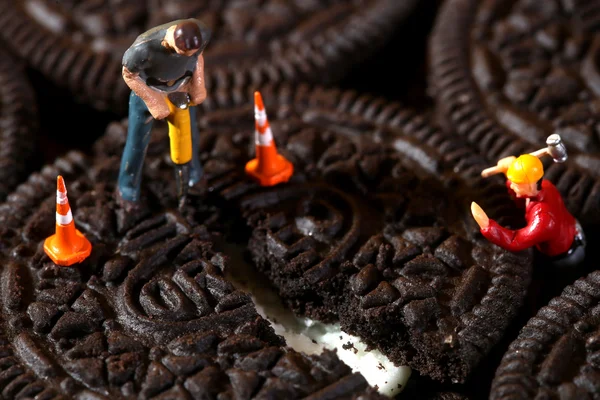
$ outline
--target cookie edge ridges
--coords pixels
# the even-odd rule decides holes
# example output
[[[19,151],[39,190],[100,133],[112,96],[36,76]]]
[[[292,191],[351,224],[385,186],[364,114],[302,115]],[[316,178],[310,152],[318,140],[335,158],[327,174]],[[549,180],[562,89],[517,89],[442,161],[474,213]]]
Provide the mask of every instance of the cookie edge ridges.
[[[495,119],[487,113],[472,76],[469,57],[470,29],[476,17],[477,7],[482,3],[477,0],[448,0],[443,4],[437,16],[429,42],[428,49],[430,86],[444,125],[452,126],[457,133],[465,138],[490,160],[494,161],[504,156],[519,154],[535,150],[527,143],[496,123]],[[548,177],[562,193],[567,204],[574,204],[575,216],[579,218],[584,226],[600,220],[600,216],[593,212],[597,207],[597,202],[600,197],[600,180],[589,173],[575,166],[552,163],[546,172]],[[583,179],[590,180],[590,184],[577,184]],[[588,219],[587,212],[592,213],[593,221]]]
[[[590,317],[589,311],[593,308],[597,309],[600,302],[600,271],[594,271],[565,288],[560,296],[554,298],[533,317],[527,323],[521,330],[519,335],[510,345],[508,350],[504,355],[496,371],[491,387],[490,400],[514,399],[513,395],[519,393],[524,398],[532,398],[540,386],[532,369],[539,363],[535,354],[547,353],[547,347],[553,344],[567,332],[578,329],[577,323]],[[586,299],[594,305],[581,304],[581,299]],[[543,327],[552,327],[544,332]],[[567,310],[562,310],[558,307],[563,307]],[[507,396],[503,395],[505,390]]]
[[[340,80],[344,73],[333,76],[323,73],[332,67],[339,68],[343,61],[352,61],[352,54],[361,53],[361,59],[381,48],[390,34],[397,26],[398,22],[406,19],[417,5],[418,0],[378,0],[366,9],[352,15],[349,20],[341,26],[328,27],[303,45],[286,49],[286,56],[261,62],[251,67],[245,67],[241,72],[237,66],[226,66],[218,68],[207,68],[205,79],[210,91],[225,90],[237,86],[250,86],[257,87],[268,82],[288,80],[295,82],[307,81],[316,83],[323,76],[328,77],[322,83],[329,84]],[[7,43],[13,44],[12,49],[33,66],[53,81],[67,87],[83,101],[100,110],[111,110],[122,114],[126,111],[129,90],[121,79],[121,67],[107,54],[98,54],[61,36],[57,36],[36,24],[10,0],[0,0],[0,23],[5,27],[0,33]],[[48,51],[55,46],[55,51]]]

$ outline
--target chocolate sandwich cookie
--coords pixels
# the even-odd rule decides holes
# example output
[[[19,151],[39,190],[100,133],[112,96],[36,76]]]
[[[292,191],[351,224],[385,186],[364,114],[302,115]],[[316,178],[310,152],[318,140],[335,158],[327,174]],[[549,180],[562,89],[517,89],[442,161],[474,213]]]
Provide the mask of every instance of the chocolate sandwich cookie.
[[[23,70],[23,66],[19,63],[4,50],[0,50],[0,183],[0,201],[3,201],[6,197],[18,184],[22,182],[35,167],[35,163],[32,164],[35,148],[38,123],[37,107],[33,91]]]
[[[267,81],[309,81],[327,83],[339,80],[357,62],[384,44],[398,24],[406,18],[417,2],[413,0],[323,1],[270,1],[250,2],[228,1],[213,2],[178,0],[165,2],[132,0],[120,2],[103,1],[1,0],[0,5],[0,22],[3,26],[1,36],[11,49],[60,86],[67,87],[80,100],[98,108],[123,113],[126,109],[128,89],[121,78],[121,60],[125,51],[138,35],[157,25],[184,18],[199,18],[212,29],[211,42],[205,52],[207,85],[212,92],[234,86],[251,86],[255,88]]]
[[[201,154],[209,189],[205,204],[214,204],[231,225],[223,233],[246,246],[256,266],[265,274],[287,304],[298,315],[326,322],[340,322],[343,329],[378,349],[399,366],[404,364],[441,381],[463,382],[501,337],[523,300],[532,274],[530,252],[510,254],[482,238],[469,210],[470,201],[481,201],[495,218],[500,218],[505,225],[518,226],[522,213],[514,209],[504,186],[497,180],[483,180],[478,176],[486,161],[465,144],[431,126],[426,118],[385,100],[351,92],[313,89],[304,86],[262,89],[273,136],[279,152],[295,165],[291,182],[264,189],[245,176],[244,164],[254,156],[254,125],[251,93],[237,91],[202,106],[198,122],[202,133]],[[125,125],[113,125],[99,147],[116,155],[123,144]],[[161,134],[165,153],[168,141],[164,129]]]
[[[228,262],[226,255],[215,250],[209,231],[211,206],[185,205],[178,209],[171,167],[165,160],[165,155],[151,147],[147,155],[150,167],[145,178],[144,194],[137,205],[124,211],[114,197],[118,165],[114,158],[103,154],[87,157],[78,152],[71,152],[32,176],[0,205],[2,270],[0,280],[0,396],[4,399],[70,399],[74,398],[115,399],[243,399],[304,398],[381,399],[360,374],[353,373],[332,351],[309,357],[290,349],[257,312],[248,294],[236,289],[223,274]],[[76,226],[93,245],[92,253],[86,260],[70,267],[56,266],[44,252],[44,239],[55,232],[56,176],[64,176]]]
[[[549,399],[580,400],[597,398],[600,388],[600,321],[598,317],[600,308],[600,271],[595,271],[565,288],[561,295],[553,299],[534,316],[521,331],[517,339],[511,344],[498,369],[492,385],[491,400],[510,399]]]
[[[547,179],[553,181],[562,194],[568,207],[583,224],[588,226],[600,223],[600,137],[598,129],[600,118],[600,74],[598,66],[600,46],[597,30],[600,20],[595,1],[504,1],[448,0],[442,7],[430,42],[431,80],[440,111],[449,126],[473,144],[493,162],[504,156],[517,155],[544,147],[547,136],[554,133],[559,134],[567,147],[569,159],[565,164],[554,163],[546,156]]]

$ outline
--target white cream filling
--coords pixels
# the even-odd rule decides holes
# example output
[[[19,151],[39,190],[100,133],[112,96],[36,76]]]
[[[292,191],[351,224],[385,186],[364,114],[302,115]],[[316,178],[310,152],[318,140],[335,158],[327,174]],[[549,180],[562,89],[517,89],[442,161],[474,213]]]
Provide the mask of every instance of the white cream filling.
[[[378,350],[367,351],[367,346],[357,337],[346,333],[341,330],[339,324],[325,324],[306,318],[298,318],[289,310],[284,307],[279,297],[267,284],[263,278],[258,277],[255,271],[243,261],[234,256],[236,249],[232,247],[229,254],[233,256],[230,264],[235,266],[225,271],[228,277],[232,280],[238,288],[248,291],[251,295],[259,314],[270,322],[276,334],[283,336],[290,347],[297,351],[309,354],[320,354],[324,349],[337,350],[338,357],[351,368],[353,372],[361,373],[370,385],[377,388],[381,394],[392,397],[400,393],[405,386],[411,374],[411,369],[406,366],[397,367],[384,355]]]
[[[307,319],[298,321],[305,327],[300,334],[287,329],[280,324],[272,323],[275,332],[285,338],[288,345],[297,351],[309,354],[320,354],[324,349],[337,350],[337,356],[355,372],[361,373],[370,385],[377,388],[381,394],[392,397],[400,393],[405,386],[411,374],[411,369],[406,366],[397,367],[385,356],[378,350],[366,351],[367,346],[357,337],[346,333],[341,330],[339,324],[329,325]],[[272,321],[268,316],[264,315],[268,320]]]
[[[320,354],[324,349],[337,350],[338,357],[354,371],[362,374],[370,385],[377,388],[381,394],[392,397],[398,394],[405,386],[411,374],[411,369],[406,366],[397,367],[384,355],[378,350],[367,351],[367,346],[357,337],[343,332],[338,324],[325,324],[306,318],[297,318],[290,311],[285,309],[276,294],[263,289],[259,292],[252,292],[252,298],[260,315],[270,321],[276,333],[284,337],[288,345],[297,351],[309,354]],[[256,298],[255,294],[261,297]]]

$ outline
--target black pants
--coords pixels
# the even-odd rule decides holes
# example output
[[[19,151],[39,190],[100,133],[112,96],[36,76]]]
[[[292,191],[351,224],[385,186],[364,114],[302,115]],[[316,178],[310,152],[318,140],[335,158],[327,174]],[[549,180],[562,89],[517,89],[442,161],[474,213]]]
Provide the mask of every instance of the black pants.
[[[550,257],[549,260],[555,268],[560,269],[574,267],[582,263],[585,257],[585,251],[586,243],[584,231],[577,220],[576,225],[577,232],[570,249],[565,253],[554,257]]]

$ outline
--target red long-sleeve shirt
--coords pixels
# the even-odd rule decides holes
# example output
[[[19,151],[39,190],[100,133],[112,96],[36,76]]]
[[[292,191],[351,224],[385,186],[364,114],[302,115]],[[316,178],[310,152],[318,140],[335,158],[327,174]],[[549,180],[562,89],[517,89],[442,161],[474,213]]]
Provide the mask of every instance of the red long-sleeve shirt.
[[[542,180],[542,187],[537,196],[530,198],[529,204],[525,206],[525,218],[528,226],[517,230],[511,230],[503,227],[490,218],[487,229],[481,229],[481,233],[491,242],[510,251],[520,251],[534,246],[541,252],[549,256],[555,256],[567,252],[570,248],[576,234],[576,221],[567,209],[558,190],[550,181]],[[522,204],[521,199],[514,199],[518,204]],[[506,186],[510,186],[509,180]]]

